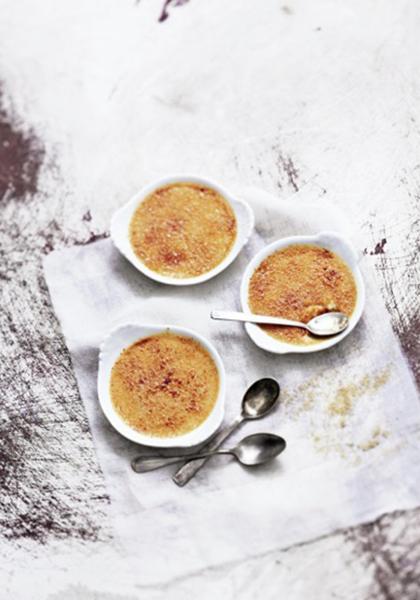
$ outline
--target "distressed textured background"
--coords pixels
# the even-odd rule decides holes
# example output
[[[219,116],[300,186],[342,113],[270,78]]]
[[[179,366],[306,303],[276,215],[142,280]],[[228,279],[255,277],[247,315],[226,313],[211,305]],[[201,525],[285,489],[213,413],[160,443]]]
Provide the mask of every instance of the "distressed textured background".
[[[89,243],[106,236],[111,212],[147,181],[172,171],[200,172],[214,178],[258,186],[285,198],[312,180],[342,207],[363,232],[365,252],[375,266],[392,323],[416,377],[420,383],[418,293],[419,282],[420,106],[420,5],[414,0],[285,1],[211,0],[42,0],[0,0],[0,343],[1,347],[0,522],[1,598],[97,599],[182,598],[196,590],[229,598],[274,597],[344,599],[420,599],[420,510],[385,516],[378,521],[308,544],[175,581],[168,587],[142,588],[120,560],[108,517],[109,502],[73,376],[70,361],[52,310],[41,267],[41,258],[56,247]]]

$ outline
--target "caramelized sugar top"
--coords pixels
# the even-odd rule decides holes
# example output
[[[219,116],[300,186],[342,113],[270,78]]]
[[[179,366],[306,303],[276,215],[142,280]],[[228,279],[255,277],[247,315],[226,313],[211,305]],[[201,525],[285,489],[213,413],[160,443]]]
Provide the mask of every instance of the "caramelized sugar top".
[[[236,219],[232,209],[223,196],[213,189],[200,185],[186,182],[172,184],[159,188],[150,194],[139,206],[135,212],[130,225],[130,240],[135,253],[148,268],[163,275],[180,278],[194,277],[206,273],[218,265],[227,255],[231,249],[236,238],[237,228]]]
[[[282,317],[306,323],[315,316],[331,311],[340,311],[350,317],[355,307],[357,294],[355,281],[349,268],[339,256],[329,250],[314,245],[296,244],[275,252],[262,261],[251,277],[249,285],[249,305],[252,313]],[[282,326],[261,326],[269,335],[285,342],[300,344],[309,344],[321,341],[302,329]]]
[[[219,389],[219,377],[216,365],[207,350],[193,339],[167,332],[142,339],[123,350],[112,369],[110,387],[111,399],[116,410],[125,422],[139,432],[154,436],[165,437],[181,435],[194,429],[207,418],[215,404]]]

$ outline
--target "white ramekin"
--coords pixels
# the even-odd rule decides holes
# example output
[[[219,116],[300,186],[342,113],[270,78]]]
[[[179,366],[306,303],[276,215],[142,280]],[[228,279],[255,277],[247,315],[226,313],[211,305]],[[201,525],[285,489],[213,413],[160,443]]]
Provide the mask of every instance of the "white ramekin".
[[[274,338],[257,325],[249,323],[244,324],[248,334],[257,346],[270,352],[279,354],[294,353],[311,353],[329,348],[338,343],[352,331],[361,317],[365,302],[365,287],[359,267],[356,253],[350,243],[338,233],[326,231],[313,236],[296,236],[279,239],[260,250],[247,266],[242,278],[240,294],[242,307],[245,312],[251,312],[248,301],[249,283],[254,272],[265,258],[279,250],[295,244],[311,244],[328,249],[337,254],[345,262],[352,272],[356,285],[357,295],[355,309],[350,317],[349,326],[340,334],[320,340],[316,343],[308,345],[291,344]]]
[[[190,447],[202,443],[218,429],[222,422],[224,414],[225,390],[226,381],[225,370],[221,359],[215,347],[208,341],[198,334],[186,328],[169,325],[145,325],[138,323],[127,323],[116,328],[109,333],[100,346],[98,378],[97,386],[100,405],[106,417],[112,426],[124,437],[136,443],[149,446],[165,448],[174,447]],[[169,332],[194,339],[206,349],[216,365],[219,377],[219,390],[215,405],[205,421],[192,431],[178,436],[166,437],[151,436],[140,432],[129,426],[119,415],[116,411],[111,400],[110,389],[111,370],[123,350],[140,339],[164,332]]]
[[[254,215],[248,204],[219,185],[206,178],[193,175],[183,174],[166,177],[144,187],[127,203],[115,212],[111,221],[111,239],[119,251],[140,271],[148,277],[161,283],[179,286],[198,284],[208,280],[221,272],[229,266],[237,256],[250,237],[254,226]],[[129,229],[130,223],[135,211],[148,195],[160,187],[175,183],[183,182],[192,183],[205,186],[215,190],[222,195],[231,207],[235,215],[237,223],[237,234],[233,246],[224,260],[211,270],[198,276],[185,278],[180,278],[162,275],[148,268],[135,253],[130,242]]]

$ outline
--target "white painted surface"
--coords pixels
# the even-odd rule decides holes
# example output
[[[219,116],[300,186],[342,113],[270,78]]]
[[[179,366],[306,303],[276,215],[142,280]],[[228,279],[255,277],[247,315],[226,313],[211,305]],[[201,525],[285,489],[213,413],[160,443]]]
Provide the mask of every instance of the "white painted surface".
[[[295,0],[286,6],[276,0],[192,0],[184,6],[173,7],[168,20],[159,24],[160,0],[98,0],[28,1],[0,0],[0,71],[18,117],[40,134],[55,168],[42,172],[38,203],[31,213],[12,203],[4,209],[4,220],[18,217],[28,229],[34,221],[41,232],[55,219],[70,236],[83,238],[82,215],[90,209],[94,231],[107,230],[111,213],[147,182],[173,171],[204,172],[216,180],[260,186],[284,198],[310,180],[326,191],[328,197],[339,204],[360,229],[369,253],[381,238],[387,238],[386,256],[373,256],[395,328],[404,333],[415,314],[419,279],[415,250],[418,237],[418,192],[420,183],[419,138],[420,5],[414,0],[352,0],[348,2]],[[28,596],[53,599],[182,598],[200,592],[203,598],[218,595],[224,598],[306,598],[416,598],[420,520],[417,512],[385,518],[380,526],[335,535],[318,542],[201,573],[158,587],[138,589],[135,574],[116,562],[112,542],[55,541],[44,545],[23,539],[16,545],[1,541],[3,579],[1,595],[27,600]],[[63,465],[63,476],[83,487],[83,472]],[[75,403],[74,382],[67,391]],[[29,253],[27,273],[33,269]],[[91,445],[88,436],[80,444]]]

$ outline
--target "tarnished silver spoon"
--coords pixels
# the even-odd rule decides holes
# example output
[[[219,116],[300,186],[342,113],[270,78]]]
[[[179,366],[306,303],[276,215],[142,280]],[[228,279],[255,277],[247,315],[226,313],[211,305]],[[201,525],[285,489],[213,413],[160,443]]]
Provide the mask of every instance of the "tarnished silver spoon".
[[[230,449],[222,449],[204,452],[198,454],[191,457],[196,459],[201,458],[207,458],[217,455],[229,454],[234,456],[240,463],[246,466],[255,466],[263,464],[273,459],[286,449],[286,441],[281,437],[277,435],[266,433],[257,433],[244,438],[234,447]],[[148,472],[177,462],[185,460],[185,454],[184,456],[170,457],[139,456],[134,459],[131,464],[133,470],[138,473]]]
[[[227,437],[231,435],[244,421],[249,420],[262,418],[270,412],[276,406],[280,392],[280,387],[276,380],[269,378],[263,378],[253,383],[248,389],[243,397],[240,415],[234,420],[232,424],[224,428],[216,434],[205,448],[206,452],[217,449]],[[181,467],[177,471],[173,477],[173,481],[179,486],[183,486],[189,482],[202,467],[208,458],[196,459],[190,459],[186,457],[187,462]]]
[[[232,311],[227,311],[213,310],[211,313],[211,318],[217,320],[224,320],[245,322],[270,325],[290,326],[302,328],[317,336],[330,336],[335,335],[343,331],[348,327],[349,319],[346,315],[340,312],[330,312],[319,315],[313,318],[307,323],[300,322],[277,317]]]

